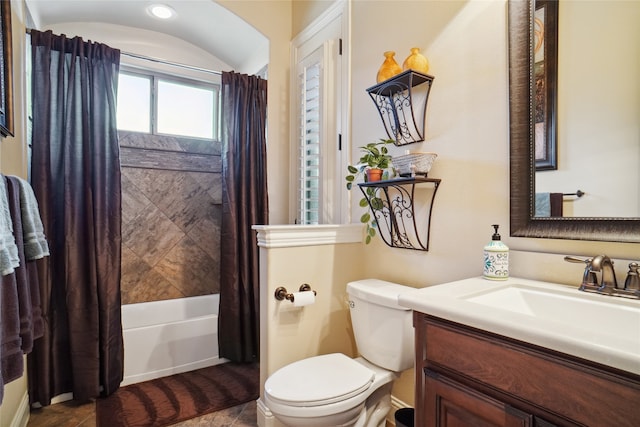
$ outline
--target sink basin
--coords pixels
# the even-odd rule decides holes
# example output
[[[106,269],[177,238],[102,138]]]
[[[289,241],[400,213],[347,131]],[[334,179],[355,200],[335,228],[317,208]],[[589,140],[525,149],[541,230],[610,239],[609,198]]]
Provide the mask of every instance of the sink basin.
[[[510,277],[507,281],[491,281],[480,278],[472,278],[416,290],[399,296],[399,303],[404,306],[431,315],[544,347],[631,372],[640,374],[640,300],[636,300],[582,292],[577,289],[557,284]]]
[[[508,310],[535,318],[552,320],[562,324],[578,327],[590,331],[616,336],[622,339],[633,337],[640,337],[640,310],[637,304],[628,304],[628,301],[619,301],[608,296],[588,294],[583,292],[564,292],[560,289],[550,289],[546,287],[513,284],[476,295],[465,297],[466,301],[485,305],[502,310]]]

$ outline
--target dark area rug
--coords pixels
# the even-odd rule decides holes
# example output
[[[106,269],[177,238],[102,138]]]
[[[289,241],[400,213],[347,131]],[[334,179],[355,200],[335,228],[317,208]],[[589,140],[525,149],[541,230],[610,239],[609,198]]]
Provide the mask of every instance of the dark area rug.
[[[110,396],[96,400],[96,411],[97,427],[162,427],[248,402],[259,398],[259,368],[257,364],[239,364],[231,362],[214,366],[122,387]]]

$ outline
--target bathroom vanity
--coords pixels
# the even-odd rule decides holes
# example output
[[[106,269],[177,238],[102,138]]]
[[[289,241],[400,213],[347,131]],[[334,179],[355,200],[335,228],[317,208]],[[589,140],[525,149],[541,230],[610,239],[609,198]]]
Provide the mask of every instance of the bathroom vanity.
[[[413,308],[416,339],[416,426],[573,426],[616,427],[640,425],[640,301],[617,300],[601,295],[590,295],[558,285],[512,278],[505,282],[493,282],[477,278],[421,289],[399,297],[400,304]]]

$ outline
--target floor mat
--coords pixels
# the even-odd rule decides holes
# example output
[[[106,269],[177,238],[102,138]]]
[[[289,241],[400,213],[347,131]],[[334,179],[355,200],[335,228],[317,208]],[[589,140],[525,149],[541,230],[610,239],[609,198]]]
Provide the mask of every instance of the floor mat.
[[[96,404],[97,427],[159,427],[166,426],[209,413],[245,403],[259,398],[259,368],[257,364],[239,364],[227,363],[122,387],[109,397],[97,399]]]

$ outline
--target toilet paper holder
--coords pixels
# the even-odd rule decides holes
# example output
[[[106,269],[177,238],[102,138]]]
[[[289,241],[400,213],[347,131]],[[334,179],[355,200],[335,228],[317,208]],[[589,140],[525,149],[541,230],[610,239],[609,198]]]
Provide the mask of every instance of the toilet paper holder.
[[[279,301],[288,300],[293,303],[294,301],[294,296],[292,293],[288,293],[287,288],[280,286],[275,291],[275,298]],[[308,291],[313,292],[314,296],[317,294],[315,290],[312,290],[310,285],[306,284],[302,284],[299,289],[300,292],[306,292]]]

